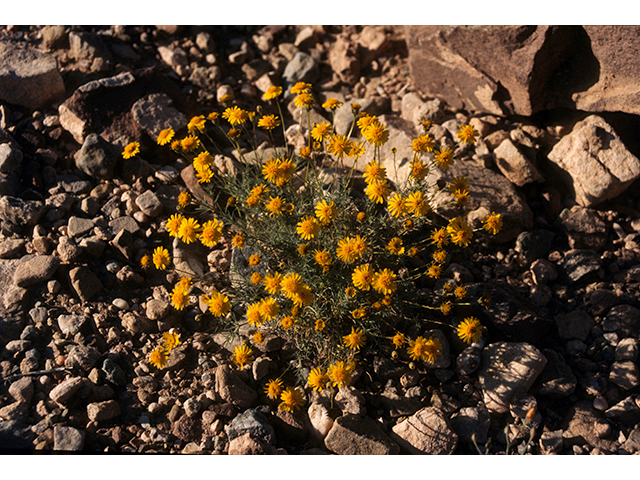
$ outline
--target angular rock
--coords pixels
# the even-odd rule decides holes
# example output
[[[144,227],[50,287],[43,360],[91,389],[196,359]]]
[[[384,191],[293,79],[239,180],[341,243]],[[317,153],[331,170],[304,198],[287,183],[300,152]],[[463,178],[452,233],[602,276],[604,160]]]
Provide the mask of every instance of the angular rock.
[[[37,223],[44,212],[44,202],[37,200],[26,200],[16,197],[5,195],[0,198],[0,219],[4,220],[15,225],[32,227]]]
[[[399,453],[399,446],[393,441],[389,437],[382,429],[378,422],[368,417],[363,417],[351,414],[338,417],[335,421],[331,429],[324,440],[325,446],[334,453],[341,455],[394,455]]]
[[[17,43],[2,41],[0,45],[0,99],[8,103],[34,109],[38,109],[63,98],[65,93],[65,88],[63,79],[58,70],[56,58],[52,55],[43,52],[39,50],[23,48]]]
[[[48,255],[38,255],[36,256],[30,256],[21,262],[15,272],[13,278],[13,283],[19,287],[27,287],[31,285],[49,280],[54,274],[60,264],[60,260],[56,257]]]
[[[578,309],[572,312],[555,316],[554,320],[557,326],[560,337],[564,339],[578,339],[585,341],[589,333],[595,324],[595,322],[589,314],[583,310]]]
[[[78,452],[83,450],[85,442],[85,432],[69,426],[55,425],[53,429],[54,444],[53,449],[55,451],[71,451]]]
[[[615,362],[611,365],[608,379],[610,382],[615,384],[626,390],[630,390],[640,385],[640,373],[635,363],[631,361],[623,361],[619,362]]]
[[[613,446],[614,442],[605,438],[611,433],[611,427],[602,417],[601,413],[597,411],[591,406],[591,402],[587,400],[583,400],[578,402],[570,408],[561,425],[563,432],[563,438],[566,445],[583,445],[587,443],[593,447],[603,448],[608,450]]]
[[[556,144],[548,155],[548,159],[556,165],[565,173],[565,181],[574,193],[576,202],[583,206],[592,206],[619,195],[640,176],[640,160],[628,150],[613,128],[601,116],[591,115],[575,125],[570,133],[566,135]]]
[[[595,210],[579,206],[575,206],[570,209],[563,210],[560,214],[561,223],[567,234],[570,248],[575,249],[584,249],[599,250],[606,244],[609,229],[607,225],[598,214]]]
[[[247,409],[241,414],[237,416],[225,427],[225,431],[229,440],[230,441],[243,435],[248,434],[253,438],[258,439],[263,443],[267,445],[275,445],[276,437],[274,429],[265,415],[260,409]]]
[[[100,356],[100,351],[93,346],[77,345],[69,352],[65,361],[65,367],[72,369],[77,368],[88,373],[96,363]]]
[[[99,278],[87,267],[74,267],[69,273],[69,278],[72,286],[77,294],[83,302],[87,301],[102,291],[103,285]]]
[[[167,95],[163,93],[157,93],[148,95],[135,102],[131,110],[134,119],[143,130],[156,142],[159,134],[164,129],[171,128],[175,131],[179,130],[189,121],[184,115],[172,106],[173,100]]]
[[[602,262],[599,255],[595,252],[591,250],[569,250],[565,255],[558,263],[559,270],[570,282],[586,282],[596,278],[603,273],[601,268]]]
[[[452,415],[450,421],[451,427],[459,437],[460,440],[473,445],[472,437],[475,437],[476,443],[483,444],[487,442],[490,423],[490,416],[488,410],[483,407],[464,407]]]
[[[84,385],[86,381],[83,377],[72,377],[65,380],[56,386],[49,392],[49,396],[52,400],[61,405],[66,405]]]
[[[454,453],[458,443],[458,435],[450,428],[444,415],[439,409],[432,407],[425,407],[415,414],[399,423],[392,428],[392,439],[396,441],[403,449],[412,454],[446,455]]]
[[[343,36],[339,36],[332,45],[328,53],[328,60],[332,69],[345,84],[352,86],[356,84],[360,77],[360,73],[361,65],[360,60],[357,54],[357,45]]]
[[[90,219],[73,216],[68,218],[67,227],[67,234],[72,238],[80,237],[86,234],[92,230],[95,226],[94,220]]]
[[[297,82],[304,82],[313,84],[317,80],[319,72],[318,67],[314,59],[309,54],[298,51],[291,61],[287,64],[282,75],[282,79],[285,83],[287,90]]]
[[[142,212],[150,217],[155,217],[162,213],[163,209],[163,205],[155,193],[151,190],[147,190],[136,198],[135,202]]]
[[[530,183],[540,182],[544,180],[534,164],[521,152],[511,139],[505,139],[493,152],[497,166],[505,177],[514,184],[520,187]]]
[[[119,153],[111,144],[95,133],[92,133],[87,135],[80,150],[77,155],[75,162],[77,167],[92,178],[101,179],[112,179],[118,161]]]
[[[19,238],[5,238],[0,245],[0,259],[10,258],[18,256],[23,250],[26,243],[25,239]]]
[[[60,315],[57,320],[59,328],[64,335],[70,335],[72,336],[78,333],[86,322],[88,321],[87,317],[82,315]]]
[[[23,377],[13,382],[9,387],[9,394],[18,402],[22,402],[30,405],[35,390],[32,378],[30,377]]]
[[[182,441],[189,442],[199,441],[202,435],[202,427],[200,419],[185,414],[180,417],[173,425],[171,433]]]
[[[87,415],[91,421],[99,422],[102,421],[110,420],[120,415],[121,411],[119,404],[114,400],[107,400],[109,401],[92,403],[87,405]]]
[[[258,396],[254,389],[250,388],[247,384],[234,374],[228,365],[222,365],[216,368],[216,393],[226,402],[228,402],[242,409],[251,408],[257,400]]]
[[[482,351],[482,366],[478,372],[478,376],[482,389],[485,406],[492,413],[503,413],[507,411],[512,397],[519,392],[526,393],[544,369],[547,360],[536,347],[527,343],[497,342],[489,345]]]
[[[276,450],[274,446],[269,445],[257,438],[252,437],[248,432],[229,441],[228,451],[228,455],[265,455],[276,454]]]
[[[617,305],[610,309],[603,322],[602,327],[605,332],[615,332],[625,337],[640,338],[640,310],[630,305],[622,304],[624,305]]]
[[[13,172],[17,172],[21,171],[23,155],[21,150],[12,146],[10,143],[2,143],[0,146],[0,173],[5,174]]]
[[[640,420],[640,408],[637,404],[636,399],[635,401],[632,395],[625,398],[604,412],[604,416],[612,421],[621,423],[627,425],[637,424]]]

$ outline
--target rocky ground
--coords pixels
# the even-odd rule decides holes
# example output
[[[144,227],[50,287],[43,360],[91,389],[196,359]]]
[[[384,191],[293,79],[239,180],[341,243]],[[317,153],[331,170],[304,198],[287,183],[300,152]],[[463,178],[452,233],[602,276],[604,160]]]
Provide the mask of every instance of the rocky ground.
[[[183,27],[165,26],[84,28],[76,27],[0,27],[0,292],[0,448],[4,453],[58,450],[93,452],[344,454],[446,453],[633,454],[640,449],[640,376],[637,365],[640,324],[640,195],[635,178],[623,183],[607,177],[599,199],[588,187],[605,181],[586,169],[575,169],[573,192],[555,165],[579,165],[581,152],[615,151],[614,161],[633,169],[638,147],[626,134],[636,123],[630,116],[601,118],[579,112],[555,111],[532,117],[500,117],[452,110],[439,100],[423,97],[412,84],[402,27]],[[351,387],[341,389],[328,417],[325,398],[313,394],[304,408],[295,414],[279,412],[263,393],[264,381],[282,371],[286,347],[276,340],[265,343],[252,367],[241,371],[231,367],[230,353],[238,340],[214,332],[192,312],[178,313],[169,306],[167,289],[176,278],[139,269],[139,257],[167,239],[160,222],[175,210],[180,187],[198,188],[191,169],[155,144],[158,132],[168,125],[180,130],[191,116],[219,110],[218,97],[230,93],[242,107],[254,108],[269,85],[290,85],[298,81],[312,82],[317,98],[338,97],[346,103],[336,120],[345,129],[353,100],[389,125],[391,144],[403,155],[423,118],[431,118],[436,141],[451,145],[458,124],[471,122],[484,138],[447,175],[468,175],[472,188],[471,215],[493,210],[503,215],[505,228],[495,242],[476,245],[467,257],[450,266],[444,276],[467,284],[472,295],[490,294],[494,302],[482,318],[489,331],[482,342],[466,349],[452,338],[440,369],[410,368],[381,352],[367,359],[368,368]],[[178,329],[184,344],[172,352],[167,369],[158,371],[148,364],[147,355],[168,328]],[[221,275],[231,262],[228,243],[213,248],[204,262],[186,265],[194,271]],[[139,140],[144,161],[122,161],[122,146]]]

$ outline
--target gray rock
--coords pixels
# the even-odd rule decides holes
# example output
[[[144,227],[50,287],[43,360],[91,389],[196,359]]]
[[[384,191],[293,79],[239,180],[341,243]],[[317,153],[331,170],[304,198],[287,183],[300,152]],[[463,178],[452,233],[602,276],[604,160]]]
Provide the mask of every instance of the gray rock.
[[[498,342],[489,345],[482,351],[482,366],[478,372],[478,376],[483,393],[484,402],[488,410],[493,413],[503,413],[507,411],[512,397],[519,392],[526,393],[546,366],[547,360],[538,349],[528,343]]]
[[[163,210],[163,205],[159,199],[156,195],[152,190],[147,190],[136,198],[135,202],[142,212],[150,217],[155,217],[161,214]]]
[[[72,369],[77,368],[88,373],[96,363],[100,356],[100,351],[91,346],[77,345],[69,352],[65,361],[65,367]]]
[[[99,422],[102,421],[110,420],[120,415],[121,411],[119,404],[114,400],[107,400],[109,401],[91,403],[87,405],[87,415],[91,421]]]
[[[405,450],[412,454],[446,455],[454,453],[458,443],[458,435],[450,428],[444,415],[439,409],[432,407],[425,407],[410,417],[395,425],[392,429],[391,438],[395,441]]]
[[[157,299],[150,299],[146,304],[146,316],[151,320],[155,321],[160,320],[167,316],[171,309],[171,304],[163,300]]]
[[[562,226],[567,234],[570,248],[575,249],[584,249],[599,250],[606,244],[609,229],[607,224],[595,210],[577,205],[564,210],[560,214],[560,218]]]
[[[17,402],[21,402],[25,403],[29,405],[33,397],[34,392],[34,388],[33,381],[31,377],[22,377],[12,383],[9,387],[9,393]]]
[[[640,160],[630,153],[614,130],[601,116],[592,115],[575,124],[571,133],[565,136],[556,144],[548,155],[549,160],[554,163],[568,175],[567,182],[575,193],[576,202],[583,206],[595,205],[619,195],[640,176]]]
[[[93,219],[82,218],[80,217],[72,216],[68,218],[67,227],[67,233],[69,237],[74,238],[82,236],[91,231],[95,227],[95,223]]]
[[[275,445],[276,438],[274,429],[263,412],[259,409],[246,409],[242,414],[235,417],[229,424],[225,426],[225,431],[228,437],[229,441],[248,433],[254,438],[260,440],[268,445]]]
[[[632,396],[628,396],[604,412],[605,417],[614,421],[629,425],[637,424],[640,420],[640,408]]]
[[[538,259],[543,260],[547,255],[552,245],[555,234],[548,230],[536,229],[538,230],[526,231],[521,233],[517,236],[514,250],[523,255],[528,262]]]
[[[581,400],[572,406],[563,420],[561,426],[563,433],[564,444],[567,446],[588,444],[594,447],[604,448],[609,451],[615,442],[606,438],[611,432],[611,427],[603,418],[602,414],[594,409],[589,400]]]
[[[26,243],[26,240],[22,238],[5,238],[0,245],[0,259],[8,258],[12,258],[18,256],[23,250]]]
[[[32,227],[37,223],[44,212],[44,202],[37,200],[25,200],[16,197],[5,195],[0,198],[0,219],[16,225]]]
[[[97,134],[93,133],[87,135],[79,152],[76,158],[76,166],[85,173],[93,178],[102,179],[108,179],[112,178],[118,159],[118,153],[112,145]]]
[[[545,285],[550,282],[554,281],[558,276],[557,270],[553,264],[547,260],[542,258],[537,259],[531,264],[530,269],[534,283],[537,285]]]
[[[27,287],[31,285],[49,280],[54,274],[60,264],[60,260],[56,257],[47,255],[32,256],[24,257],[15,272],[13,278],[13,283],[19,287]]]
[[[140,227],[135,219],[130,216],[126,215],[124,216],[120,216],[110,221],[109,222],[109,226],[114,234],[115,235],[122,230],[126,230],[132,234],[136,234],[141,231]]]
[[[38,109],[63,98],[65,91],[63,79],[58,70],[56,57],[36,49],[28,49],[15,42],[8,42],[2,41],[0,45],[0,99],[8,103],[34,109]]]
[[[124,371],[115,361],[110,358],[106,358],[104,361],[101,369],[104,374],[105,380],[116,386],[123,387],[127,384],[127,376]]]
[[[88,320],[86,316],[80,315],[60,315],[57,320],[60,329],[64,335],[73,336],[79,332],[83,326]]]
[[[87,301],[102,291],[103,285],[99,278],[88,267],[76,267],[69,271],[69,278],[72,286],[77,294],[83,302]]]
[[[338,36],[331,46],[328,53],[328,61],[332,69],[344,83],[352,86],[356,84],[360,77],[360,71],[362,67],[358,53],[358,46],[347,37],[342,36]]]
[[[563,430],[550,431],[552,432],[547,431],[542,433],[539,440],[540,448],[544,454],[558,454],[562,450],[563,444]]]
[[[79,258],[82,253],[82,249],[77,245],[74,240],[65,236],[59,237],[59,240],[56,249],[58,256],[62,262],[67,264],[75,262]]]
[[[23,156],[22,151],[8,143],[2,143],[0,146],[0,173],[4,174],[12,172],[19,172],[22,166],[22,162]]]
[[[337,407],[341,410],[342,414],[351,414],[363,416],[366,414],[366,404],[364,396],[355,388],[351,386],[344,386],[338,390],[334,400]]]
[[[558,264],[560,271],[564,274],[566,278],[572,282],[585,282],[597,278],[603,274],[601,267],[602,263],[599,255],[595,252],[591,250],[569,250]]]
[[[620,340],[616,346],[615,354],[615,358],[616,362],[623,362],[627,361],[635,363],[638,359],[638,341],[633,338],[624,338]]]
[[[578,339],[585,341],[589,333],[595,324],[595,322],[589,314],[583,310],[578,309],[568,313],[557,315],[554,318],[560,337],[564,339]]]
[[[53,429],[54,444],[53,449],[55,451],[71,451],[78,452],[83,450],[85,443],[85,432],[69,426],[55,425]]]
[[[286,66],[282,75],[282,79],[285,83],[287,90],[289,88],[298,82],[304,82],[311,83],[315,82],[318,77],[319,72],[318,67],[314,59],[310,55],[303,52],[298,52]]]
[[[228,365],[222,365],[216,368],[216,393],[226,402],[231,403],[239,408],[244,409],[250,408],[256,404],[258,396],[254,389],[251,388],[234,373]]]
[[[362,417],[358,415],[347,414],[337,418],[324,440],[326,448],[335,453],[341,455],[395,455],[399,453],[399,446],[393,441],[389,437],[383,430],[378,422],[368,417]]]
[[[65,380],[53,388],[49,393],[50,398],[57,403],[64,406],[68,404],[79,390],[85,385],[86,380],[82,377],[72,377]]]

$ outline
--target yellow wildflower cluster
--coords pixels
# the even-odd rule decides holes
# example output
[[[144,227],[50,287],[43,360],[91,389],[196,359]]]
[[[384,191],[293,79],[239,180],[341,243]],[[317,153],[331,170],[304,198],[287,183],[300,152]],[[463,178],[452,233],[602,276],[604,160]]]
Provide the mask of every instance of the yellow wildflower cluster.
[[[208,249],[222,243],[235,250],[229,276],[214,287],[205,280],[183,276],[171,290],[171,304],[180,311],[195,303],[205,315],[235,330],[246,321],[252,330],[248,337],[257,346],[271,333],[290,341],[297,366],[311,365],[306,384],[310,389],[341,388],[352,383],[360,356],[381,339],[390,339],[396,356],[402,355],[411,361],[433,362],[443,352],[440,340],[426,333],[412,338],[397,330],[399,317],[419,324],[425,321],[425,310],[445,320],[455,335],[468,344],[479,340],[484,329],[476,317],[456,318],[456,305],[467,296],[466,287],[447,282],[439,293],[433,284],[444,275],[451,249],[465,249],[480,231],[496,235],[502,228],[501,216],[493,212],[475,229],[462,213],[446,221],[440,215],[433,198],[441,189],[451,197],[451,205],[464,208],[471,193],[467,178],[454,176],[444,187],[429,179],[432,169],[449,170],[454,163],[454,148],[437,145],[425,121],[423,132],[411,142],[412,153],[406,182],[397,181],[398,160],[393,149],[389,155],[382,150],[390,141],[390,131],[379,117],[361,112],[360,105],[352,104],[352,127],[346,134],[336,130],[335,113],[343,102],[331,98],[321,104],[331,118],[311,123],[310,109],[317,108],[312,85],[301,81],[289,89],[301,120],[307,118],[304,147],[283,145],[289,137],[281,107],[283,88],[272,85],[262,96],[269,104],[252,112],[224,100],[224,110],[194,117],[187,124],[187,134],[179,140],[172,129],[163,130],[156,140],[189,161],[205,197],[194,191],[180,193],[178,211],[167,218],[165,230],[174,242],[199,243]],[[267,398],[280,401],[278,409],[293,412],[306,402],[302,386],[285,387],[281,378],[269,380],[264,389]],[[139,261],[142,268],[168,269],[172,262],[167,248],[159,247]],[[254,350],[244,342],[233,350],[232,361],[241,369],[254,360]],[[222,168],[228,160],[209,153],[225,151],[212,138],[223,139],[234,151],[234,169]],[[466,124],[457,131],[459,143],[474,144],[478,132]],[[255,149],[257,129],[272,142],[269,149]],[[123,156],[130,158],[139,153],[139,145],[126,146]],[[152,364],[163,365],[163,349],[154,352]],[[416,302],[426,290],[429,301]],[[366,164],[357,164],[367,154]],[[209,135],[216,128],[218,136]]]

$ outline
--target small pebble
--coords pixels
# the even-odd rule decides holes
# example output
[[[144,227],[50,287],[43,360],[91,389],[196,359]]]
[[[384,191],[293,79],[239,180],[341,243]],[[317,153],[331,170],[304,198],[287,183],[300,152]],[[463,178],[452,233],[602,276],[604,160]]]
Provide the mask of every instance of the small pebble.
[[[117,298],[113,300],[112,304],[117,308],[120,310],[127,310],[129,309],[129,305],[127,301],[121,298]]]
[[[593,401],[593,406],[596,410],[603,411],[607,410],[608,408],[608,402],[606,398],[602,396],[597,396]]]

